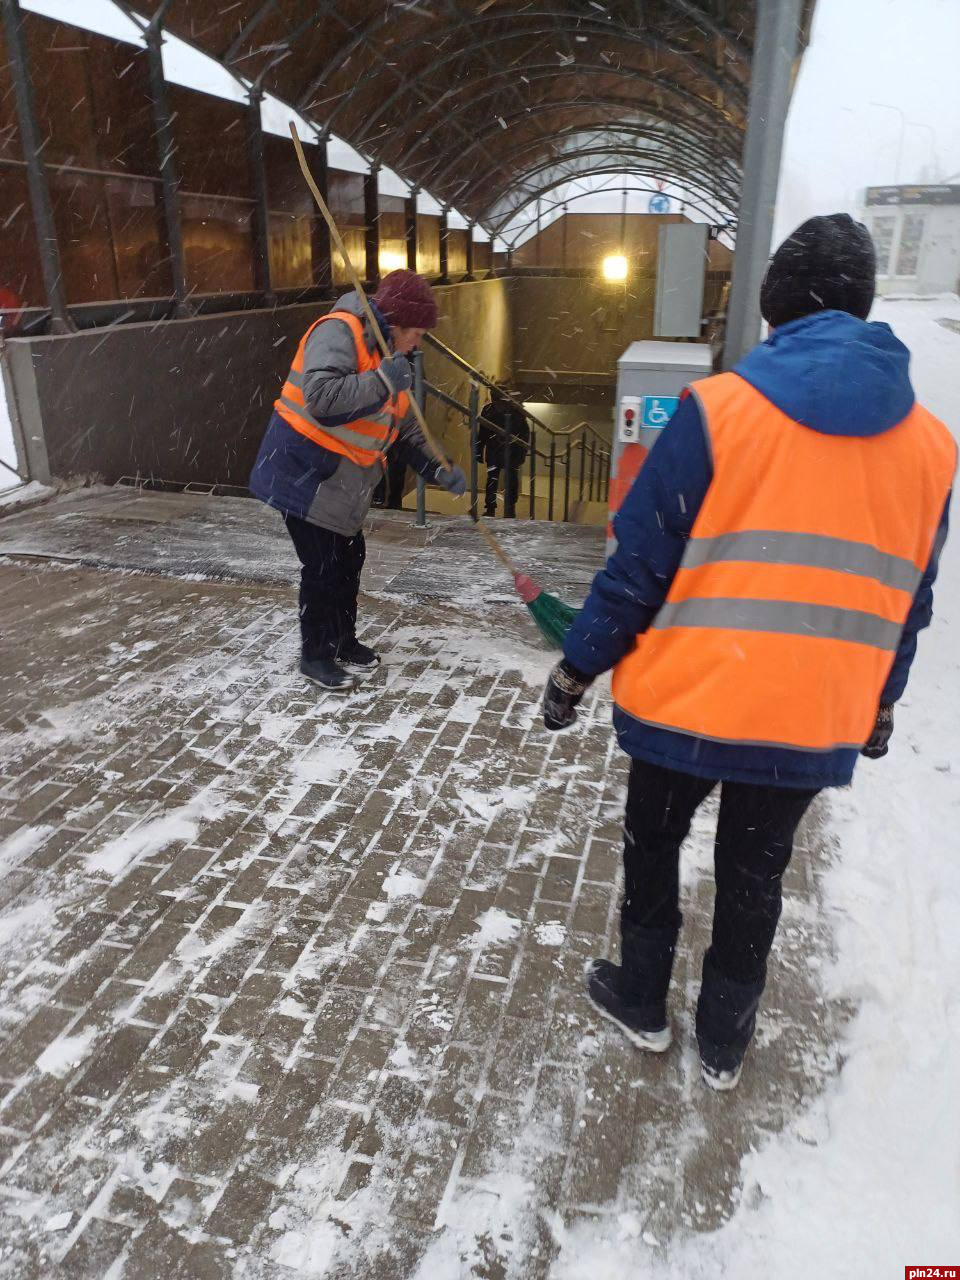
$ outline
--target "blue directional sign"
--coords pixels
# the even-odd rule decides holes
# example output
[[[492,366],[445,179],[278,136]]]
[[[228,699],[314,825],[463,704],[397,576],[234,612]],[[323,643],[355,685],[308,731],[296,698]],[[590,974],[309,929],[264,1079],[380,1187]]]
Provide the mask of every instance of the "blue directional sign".
[[[679,397],[673,396],[642,396],[641,419],[642,427],[655,429],[664,427],[673,415],[680,402]]]
[[[661,193],[657,193],[650,196],[648,204],[648,209],[651,214],[666,214],[670,212],[671,204],[670,197]]]

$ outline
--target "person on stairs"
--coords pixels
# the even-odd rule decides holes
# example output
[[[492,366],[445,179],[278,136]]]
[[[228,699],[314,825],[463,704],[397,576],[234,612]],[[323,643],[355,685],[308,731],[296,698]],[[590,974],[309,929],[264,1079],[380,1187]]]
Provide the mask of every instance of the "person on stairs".
[[[587,967],[588,996],[640,1048],[662,1052],[671,1044],[666,1002],[681,919],[678,891],[678,856],[697,807],[720,784],[712,939],[704,960],[695,1024],[704,1082],[721,1091],[736,1086],[754,1029],[781,907],[781,882],[801,819],[820,789],[849,784],[858,755],[884,756],[921,628],[928,626],[958,447],[945,426],[916,402],[908,373],[909,353],[886,324],[867,322],[875,291],[875,256],[868,231],[844,214],[809,219],[778,248],[761,286],[761,310],[773,333],[733,369],[695,383],[656,442],[615,520],[616,551],[597,575],[545,691],[546,728],[565,728],[592,679],[612,667],[615,727],[622,747],[632,758],[626,807],[620,965],[598,958]]]
[[[498,490],[502,474],[504,489],[504,518],[515,518],[517,502],[520,490],[520,471],[527,456],[531,430],[524,414],[510,399],[502,387],[492,391],[490,400],[483,410],[479,420],[477,442],[477,460],[486,463],[485,514],[489,519],[496,515]]]
[[[281,512],[301,565],[299,600],[302,674],[325,689],[345,692],[379,668],[380,656],[358,640],[356,632],[359,584],[366,551],[362,528],[390,451],[400,451],[408,464],[428,481],[460,496],[466,491],[466,479],[460,467],[443,468],[430,453],[408,406],[412,374],[408,356],[438,319],[437,305],[429,285],[414,272],[399,269],[385,276],[371,302],[392,354],[384,360],[355,291],[341,297],[330,312],[313,323],[302,338],[270,420],[249,480],[252,494]]]

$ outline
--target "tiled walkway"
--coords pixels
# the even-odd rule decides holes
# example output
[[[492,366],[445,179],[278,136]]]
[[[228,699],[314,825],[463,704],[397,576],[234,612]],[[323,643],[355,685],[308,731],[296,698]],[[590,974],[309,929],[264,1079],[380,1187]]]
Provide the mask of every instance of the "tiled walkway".
[[[38,1277],[360,1277],[413,1280],[547,1276],[564,1226],[593,1217],[659,1257],[684,1233],[714,1230],[736,1202],[740,1157],[785,1123],[833,1070],[836,1011],[820,995],[816,969],[830,947],[816,887],[826,859],[811,836],[794,861],[767,1009],[739,1092],[708,1096],[698,1082],[690,1024],[710,906],[710,813],[699,817],[685,864],[685,939],[673,991],[679,1043],[660,1061],[640,1056],[593,1016],[581,993],[583,962],[609,947],[615,916],[625,764],[613,745],[606,691],[592,693],[576,732],[548,736],[538,724],[539,691],[551,661],[489,560],[456,527],[429,545],[413,540],[367,588],[364,639],[383,649],[386,670],[363,691],[341,700],[304,685],[295,671],[294,596],[289,586],[181,580],[21,559],[0,563],[0,763],[0,1277]],[[536,530],[539,560],[586,581],[596,531]],[[153,572],[179,555],[175,520],[152,526]]]

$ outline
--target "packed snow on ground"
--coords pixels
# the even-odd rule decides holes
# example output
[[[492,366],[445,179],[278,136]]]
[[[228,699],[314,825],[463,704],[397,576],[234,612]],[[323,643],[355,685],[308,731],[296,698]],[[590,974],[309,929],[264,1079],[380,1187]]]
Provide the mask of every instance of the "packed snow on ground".
[[[909,689],[899,709],[890,755],[877,764],[862,763],[851,790],[831,793],[829,822],[840,853],[827,884],[828,901],[837,918],[838,959],[824,974],[828,994],[855,1002],[858,1010],[846,1034],[844,1070],[817,1104],[743,1162],[744,1192],[738,1212],[717,1232],[659,1249],[646,1248],[630,1225],[557,1231],[562,1251],[553,1272],[557,1280],[614,1280],[629,1274],[685,1280],[718,1275],[770,1275],[782,1280],[890,1274],[908,1265],[960,1260],[960,1010],[956,987],[960,962],[960,536],[955,534],[943,557],[933,627],[922,639]],[[879,302],[871,318],[888,322],[913,353],[911,370],[918,398],[960,437],[960,335],[938,321],[960,318],[960,300],[952,297]]]

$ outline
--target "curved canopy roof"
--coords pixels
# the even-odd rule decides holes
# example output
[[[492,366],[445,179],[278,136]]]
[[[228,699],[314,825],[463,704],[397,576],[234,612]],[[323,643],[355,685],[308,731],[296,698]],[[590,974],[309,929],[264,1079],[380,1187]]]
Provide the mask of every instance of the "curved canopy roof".
[[[168,0],[163,26],[215,56],[237,74],[280,97],[318,125],[345,138],[364,154],[496,232],[521,209],[574,174],[626,171],[683,188],[696,206],[731,218],[737,204],[756,0],[407,0],[389,5],[379,0]],[[805,0],[806,32],[815,0]]]

